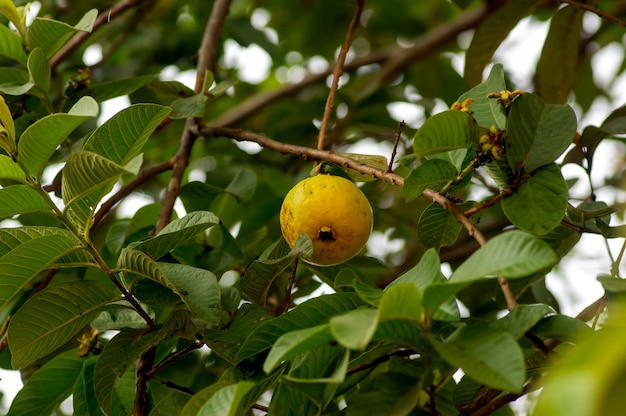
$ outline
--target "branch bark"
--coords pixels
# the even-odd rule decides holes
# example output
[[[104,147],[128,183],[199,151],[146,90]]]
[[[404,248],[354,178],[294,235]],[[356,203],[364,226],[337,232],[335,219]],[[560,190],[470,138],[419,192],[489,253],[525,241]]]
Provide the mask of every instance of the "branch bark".
[[[484,4],[475,9],[468,11],[451,22],[440,25],[435,29],[418,38],[413,46],[408,48],[398,47],[390,47],[373,52],[365,56],[356,58],[345,64],[343,70],[347,72],[353,71],[361,67],[373,64],[380,64],[384,80],[388,81],[391,76],[391,81],[403,70],[417,61],[428,56],[444,45],[454,40],[461,33],[477,26],[487,17],[489,10]],[[271,103],[294,95],[310,86],[323,82],[333,71],[329,69],[323,72],[306,76],[302,81],[296,84],[288,84],[274,90],[260,93],[245,100],[236,107],[212,120],[207,124],[217,127],[224,127],[236,125],[256,113],[261,109]]]
[[[50,60],[50,66],[53,71],[58,65],[62,61],[85,41],[96,29],[130,9],[137,7],[148,0],[122,0],[109,9],[99,14],[94,23],[93,32],[79,32],[56,53]]]
[[[291,154],[307,159],[332,162],[339,165],[390,183],[402,187],[405,178],[396,174],[370,166],[349,157],[338,154],[331,151],[316,149],[279,142],[264,135],[233,128],[204,126],[195,131],[196,135],[205,137],[222,136],[231,138],[238,141],[252,141],[266,148],[285,154]],[[426,189],[422,195],[436,203],[453,214],[458,221],[468,230],[469,235],[473,237],[480,245],[484,245],[487,241],[482,233],[474,223],[466,217],[457,205],[441,194],[431,189]]]

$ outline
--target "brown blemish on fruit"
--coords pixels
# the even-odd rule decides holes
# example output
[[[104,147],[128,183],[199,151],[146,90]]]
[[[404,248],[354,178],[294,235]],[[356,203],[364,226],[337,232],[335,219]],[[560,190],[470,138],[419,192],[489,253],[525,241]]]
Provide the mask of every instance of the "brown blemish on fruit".
[[[322,226],[318,232],[318,234],[317,238],[322,241],[334,241],[337,239],[336,238],[333,231],[330,227],[324,226]]]

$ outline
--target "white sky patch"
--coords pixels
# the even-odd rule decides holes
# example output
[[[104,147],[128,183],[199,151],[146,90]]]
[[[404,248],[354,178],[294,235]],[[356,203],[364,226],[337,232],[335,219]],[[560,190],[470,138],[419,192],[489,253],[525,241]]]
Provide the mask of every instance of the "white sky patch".
[[[130,101],[128,96],[121,96],[105,101],[100,104],[100,113],[98,117],[98,125],[99,127],[120,111],[130,106]]]
[[[240,80],[252,84],[258,84],[267,78],[272,64],[271,58],[267,52],[257,45],[253,44],[248,47],[243,47],[233,40],[227,39],[224,44],[224,55],[223,59],[226,66],[238,69],[238,76]]]
[[[102,51],[102,47],[99,43],[95,43],[87,46],[83,55],[83,63],[88,66],[92,66],[96,64],[101,61],[103,56]]]

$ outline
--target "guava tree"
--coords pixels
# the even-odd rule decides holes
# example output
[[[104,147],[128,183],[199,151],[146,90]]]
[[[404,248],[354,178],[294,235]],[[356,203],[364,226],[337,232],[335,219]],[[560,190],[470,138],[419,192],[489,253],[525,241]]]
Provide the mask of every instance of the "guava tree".
[[[30,17],[26,3],[0,0],[0,181],[0,366],[20,371],[25,385],[7,407],[9,415],[63,414],[68,397],[75,415],[462,415],[513,414],[511,403],[540,389],[534,415],[616,414],[623,408],[626,367],[622,271],[624,229],[624,170],[594,155],[605,145],[623,153],[626,112],[614,89],[623,84],[625,3],[610,1],[491,0],[419,1],[398,0],[312,1],[273,0],[33,2]],[[296,183],[311,174],[339,174],[357,183],[373,208],[374,229],[368,245],[353,259],[328,267],[311,264],[315,236],[302,234],[288,245],[281,233],[279,214],[283,198]],[[546,277],[568,262],[568,252],[585,252],[578,240],[591,234],[611,261],[599,264],[595,273],[606,294],[573,316],[566,315],[546,285]],[[540,56],[528,79],[512,79],[529,55],[499,63],[500,45],[517,25],[530,20],[549,27],[544,43],[530,45]],[[102,102],[125,96],[130,101],[112,116],[99,117]],[[608,51],[622,59],[608,78],[600,56]],[[171,75],[194,72],[195,82],[185,84]],[[397,108],[417,110],[424,116],[412,119]],[[582,122],[600,107],[599,123]],[[323,203],[341,210],[329,197]]]

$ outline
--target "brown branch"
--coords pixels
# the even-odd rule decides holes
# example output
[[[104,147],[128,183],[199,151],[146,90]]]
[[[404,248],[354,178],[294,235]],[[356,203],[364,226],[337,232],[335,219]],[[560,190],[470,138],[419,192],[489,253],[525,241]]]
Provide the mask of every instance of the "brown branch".
[[[559,0],[559,3],[562,3],[570,5],[580,10],[588,11],[593,13],[602,18],[614,23],[618,24],[619,26],[626,27],[626,22],[599,9],[593,6],[578,1],[572,0]]]
[[[402,133],[403,130],[406,125],[405,121],[401,121],[398,126],[397,130],[396,131],[394,144],[392,152],[387,170],[387,172],[392,172],[393,170],[393,166],[394,160],[396,156],[399,143]]]
[[[190,154],[197,136],[194,132],[197,128],[198,121],[193,119],[188,119],[185,125],[178,151],[173,159],[173,172],[164,197],[162,210],[155,228],[157,233],[170,222],[172,216],[174,204],[179,194],[184,174],[189,163]],[[195,92],[200,94],[204,82],[206,71],[212,69],[214,64],[211,60],[215,60],[215,52],[219,43],[220,32],[222,28],[230,6],[231,0],[217,0],[213,5],[212,13],[207,23],[201,45],[199,49],[199,59],[197,70]]]
[[[288,312],[291,305],[291,295],[296,282],[296,276],[299,260],[296,256],[293,266],[292,271],[289,278],[289,282],[284,303],[283,309],[283,313]]]
[[[149,0],[122,0],[109,9],[99,14],[95,20],[92,32],[79,32],[64,45],[50,60],[50,65],[52,70],[71,53],[82,44],[83,41],[87,38],[98,28],[128,10],[136,7]]]
[[[155,228],[156,233],[163,229],[171,220],[175,202],[178,197],[186,169],[189,163],[190,154],[197,135],[191,132],[196,125],[195,119],[187,119],[179,148],[173,159],[173,171],[163,199],[161,212]]]
[[[315,149],[279,142],[264,135],[239,129],[220,127],[211,127],[205,126],[195,132],[202,137],[222,136],[231,138],[238,141],[252,141],[266,148],[285,154],[297,155],[303,158],[321,161],[328,161],[398,186],[404,185],[404,178],[399,175],[379,169],[345,156],[330,151]],[[485,244],[486,240],[482,233],[472,221],[464,215],[457,205],[441,194],[431,189],[426,189],[422,195],[443,207],[454,215],[457,220],[466,228],[469,234],[481,245]]]
[[[321,150],[325,148],[326,135],[330,119],[336,93],[341,76],[343,72],[344,63],[352,41],[355,32],[359,24],[361,14],[365,5],[365,0],[357,0],[357,7],[347,33],[346,38],[342,46],[333,72],[333,76],[330,90],[328,95],[318,138],[317,148]]]
[[[199,341],[192,343],[187,347],[169,356],[145,373],[147,376],[151,378],[159,371],[166,366],[193,351],[201,348],[206,344],[202,341]]]
[[[480,6],[478,8],[465,13],[452,21],[441,25],[417,39],[413,47],[408,48],[398,47],[390,47],[375,51],[365,56],[356,58],[345,64],[344,72],[353,71],[361,67],[373,64],[380,64],[384,72],[397,74],[413,63],[428,56],[439,49],[443,45],[455,40],[459,34],[478,25],[485,19],[489,12],[486,7]],[[274,90],[260,93],[245,100],[236,107],[222,114],[208,123],[212,126],[219,127],[233,126],[252,116],[271,103],[294,95],[310,86],[323,82],[333,72],[329,69],[323,72],[306,76],[302,81],[296,84],[288,84]]]
[[[148,371],[152,368],[156,355],[156,347],[152,347],[138,358],[136,363],[135,380],[135,398],[133,414],[138,416],[147,415],[148,405],[148,388],[147,384],[149,379],[147,375]]]
[[[206,71],[215,72],[215,64],[219,41],[224,22],[228,14],[232,0],[219,0],[214,3],[212,11],[204,33],[198,55],[196,82],[194,90],[196,94],[203,93],[202,88],[204,84]]]
[[[469,216],[473,215],[482,210],[493,205],[497,202],[512,194],[514,192],[509,188],[501,192],[493,197],[489,199],[485,200],[479,204],[469,209],[464,211],[464,215]]]
[[[126,184],[117,192],[104,202],[94,216],[93,225],[95,226],[100,223],[105,216],[112,210],[114,206],[124,198],[139,188],[152,178],[158,174],[166,171],[172,169],[174,164],[172,159],[160,164],[145,168],[132,180]]]

